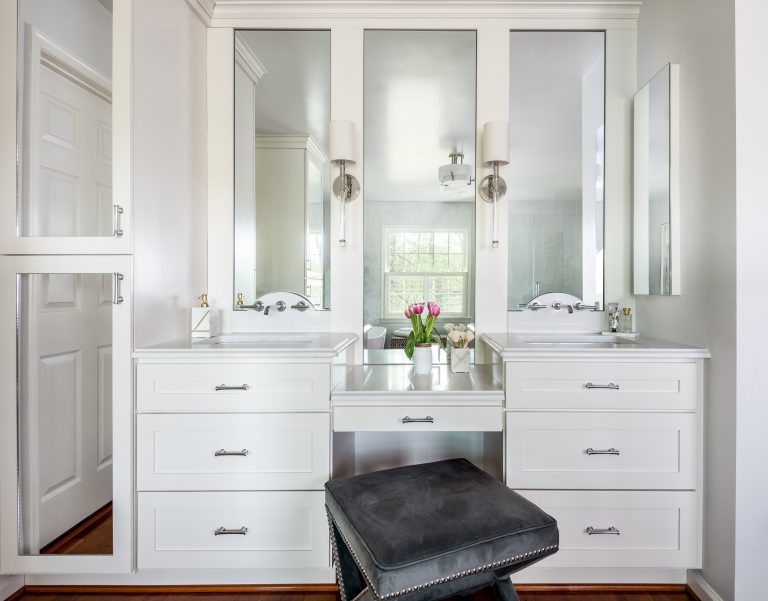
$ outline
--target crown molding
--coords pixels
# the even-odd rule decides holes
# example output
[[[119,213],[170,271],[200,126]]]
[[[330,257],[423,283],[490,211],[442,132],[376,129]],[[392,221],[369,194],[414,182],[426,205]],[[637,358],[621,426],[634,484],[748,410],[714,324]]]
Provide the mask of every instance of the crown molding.
[[[196,15],[206,26],[210,26],[214,13],[216,2],[216,0],[185,0],[187,4],[193,11]]]
[[[462,0],[211,0],[207,1],[215,3],[212,19],[279,19],[294,18],[317,19],[394,18],[499,19],[603,19],[634,20],[638,18],[641,2],[635,1],[602,2],[596,1],[570,2],[545,1],[489,0],[470,1]]]
[[[267,70],[256,54],[253,51],[251,47],[238,36],[236,34],[235,39],[235,54],[236,58],[244,69],[248,72],[248,75],[254,83],[258,83],[263,76],[267,74]]]

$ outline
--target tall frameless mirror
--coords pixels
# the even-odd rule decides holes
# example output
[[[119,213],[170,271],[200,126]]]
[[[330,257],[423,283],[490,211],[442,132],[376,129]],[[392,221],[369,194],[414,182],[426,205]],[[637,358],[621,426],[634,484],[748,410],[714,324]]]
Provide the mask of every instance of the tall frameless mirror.
[[[330,210],[331,206],[328,126],[330,119],[330,31],[240,30],[235,32],[235,163],[234,288],[244,304],[249,305],[268,292],[285,291],[304,295],[318,310],[330,307]]]
[[[69,273],[26,273],[17,275],[18,437],[18,490],[19,555],[67,554],[90,555],[111,555],[113,551],[112,502],[113,488],[112,457],[112,378],[113,274]]]
[[[678,65],[668,64],[640,89],[634,98],[634,290],[635,294],[665,295],[679,294],[679,222],[674,218],[678,206],[677,169],[677,103]]]
[[[120,216],[112,198],[112,0],[18,0],[18,63],[17,134],[18,146],[17,209],[17,232],[20,236],[43,237],[108,237],[118,234]]]
[[[364,40],[364,172],[365,176],[364,241],[364,310],[366,362],[371,363],[400,363],[408,361],[403,351],[410,325],[403,312],[410,303],[433,300],[441,306],[440,327],[450,322],[472,328],[474,315],[475,160],[476,103],[476,31],[422,31],[366,30]],[[435,360],[445,362],[445,354],[435,350]]]
[[[598,301],[603,306],[604,221],[604,154],[605,32],[559,31],[512,31],[510,35],[510,163],[508,169],[509,247],[508,310],[521,310],[538,295],[554,292],[568,293],[591,305]]]

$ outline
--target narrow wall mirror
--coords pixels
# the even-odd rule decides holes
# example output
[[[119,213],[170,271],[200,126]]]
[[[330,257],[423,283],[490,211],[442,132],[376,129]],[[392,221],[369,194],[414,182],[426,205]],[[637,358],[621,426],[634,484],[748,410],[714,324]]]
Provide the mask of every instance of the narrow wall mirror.
[[[364,39],[364,162],[365,185],[364,266],[364,306],[366,361],[370,363],[407,363],[403,349],[411,325],[403,313],[409,303],[432,300],[442,306],[438,324],[455,323],[472,327],[474,317],[475,159],[476,103],[476,31],[413,31],[367,30]],[[445,355],[436,352],[436,360],[445,362]]]
[[[330,118],[330,31],[241,30],[235,32],[235,156],[234,291],[247,306],[268,292],[287,291],[303,295],[318,309],[328,309],[330,304],[330,183],[328,125]]]
[[[512,31],[510,35],[510,161],[508,169],[509,247],[508,310],[521,311],[538,295],[553,292],[564,292],[580,298],[588,305],[603,304],[604,222],[604,125],[605,33],[591,31]]]
[[[16,226],[18,237],[122,237],[123,208],[113,204],[112,82],[113,0],[18,0],[18,66],[17,129],[18,161]]]
[[[678,174],[678,64],[668,64],[637,92],[634,101],[634,294],[655,295],[680,295],[680,236]]]

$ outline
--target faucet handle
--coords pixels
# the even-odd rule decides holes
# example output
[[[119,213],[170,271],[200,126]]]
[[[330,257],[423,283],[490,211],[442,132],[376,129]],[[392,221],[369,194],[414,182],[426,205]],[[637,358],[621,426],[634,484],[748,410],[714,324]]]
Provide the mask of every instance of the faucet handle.
[[[279,300],[275,305],[278,311],[278,312],[282,312],[286,310],[287,307],[285,302],[281,300]]]
[[[574,304],[574,310],[580,311],[584,310],[599,311],[600,309],[600,302],[598,301],[595,302],[594,305],[587,305],[580,301]]]

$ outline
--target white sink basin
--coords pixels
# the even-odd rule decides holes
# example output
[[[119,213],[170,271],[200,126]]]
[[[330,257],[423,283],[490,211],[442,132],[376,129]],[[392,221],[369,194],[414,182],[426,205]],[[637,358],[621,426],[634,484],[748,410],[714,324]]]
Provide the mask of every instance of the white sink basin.
[[[301,348],[311,346],[319,341],[322,334],[294,333],[246,333],[242,334],[231,334],[218,336],[199,341],[194,344],[216,347],[265,348]]]
[[[551,334],[524,334],[519,336],[521,341],[527,344],[568,344],[581,345],[590,344],[594,345],[603,344],[623,344],[632,343],[632,340],[620,336],[607,334],[568,334],[555,333]]]

